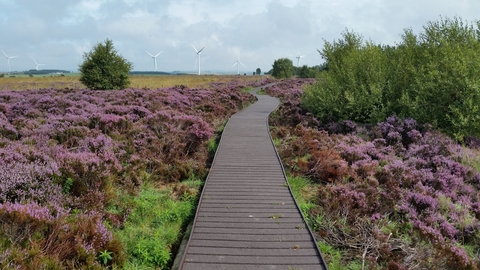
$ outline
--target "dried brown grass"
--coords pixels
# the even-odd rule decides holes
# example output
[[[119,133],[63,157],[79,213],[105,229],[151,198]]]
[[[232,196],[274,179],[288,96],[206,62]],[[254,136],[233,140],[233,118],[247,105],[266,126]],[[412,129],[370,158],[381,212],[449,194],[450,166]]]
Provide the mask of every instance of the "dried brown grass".
[[[219,75],[176,75],[154,76],[146,76],[137,75],[129,77],[131,78],[130,87],[133,88],[149,88],[153,89],[170,87],[178,85],[184,85],[190,88],[208,88],[211,83],[227,83],[234,80],[242,82],[245,84],[262,79],[258,76]],[[73,76],[59,76],[9,77],[0,78],[0,90],[23,90],[47,88],[70,88],[77,89],[86,87],[79,81],[80,77],[72,75]]]

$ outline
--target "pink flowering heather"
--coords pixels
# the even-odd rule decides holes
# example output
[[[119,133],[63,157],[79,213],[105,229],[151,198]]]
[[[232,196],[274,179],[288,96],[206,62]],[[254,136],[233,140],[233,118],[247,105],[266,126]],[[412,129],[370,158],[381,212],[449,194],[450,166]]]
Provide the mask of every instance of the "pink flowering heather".
[[[106,250],[122,254],[121,245],[117,243],[105,223],[111,217],[116,228],[121,228],[131,210],[129,204],[117,201],[117,189],[132,195],[137,194],[143,180],[160,183],[177,182],[188,178],[193,174],[200,176],[206,175],[208,154],[206,143],[229,117],[240,108],[253,101],[254,97],[241,91],[245,85],[238,81],[234,82],[214,84],[208,89],[193,89],[183,86],[154,89],[129,89],[114,91],[94,91],[85,89],[55,88],[23,91],[1,90],[0,96],[0,242],[5,241],[9,248],[0,246],[0,257],[13,262],[7,266],[0,262],[0,267],[28,267],[28,260],[17,260],[15,254],[29,254],[31,248],[40,248],[47,261],[55,261],[58,269],[71,267],[84,268],[98,263],[97,258],[99,253]],[[121,205],[119,213],[111,214],[107,209],[113,205]],[[120,262],[119,256],[114,256],[112,264]],[[12,238],[4,240],[7,231],[11,232]],[[33,228],[25,234],[24,228]],[[261,78],[257,83],[265,82]]]
[[[278,150],[286,167],[294,174],[303,173],[315,182],[319,183],[315,207],[310,208],[311,220],[321,220],[312,223],[320,239],[341,250],[345,260],[365,256],[377,267],[394,266],[398,269],[407,269],[414,266],[422,268],[477,269],[480,264],[477,247],[480,241],[480,173],[477,168],[470,166],[465,160],[478,160],[478,153],[457,144],[450,138],[434,130],[427,124],[420,124],[413,119],[390,116],[385,121],[372,126],[360,126],[351,121],[320,123],[302,109],[298,97],[298,90],[295,79],[267,89],[267,93],[280,97],[283,101],[278,114],[269,121],[276,126],[271,136],[284,141]],[[367,242],[372,244],[368,250],[352,248],[363,245]],[[423,256],[430,252],[434,261],[428,262]],[[347,168],[342,167],[338,156],[347,164]],[[377,226],[385,231],[369,229]],[[328,159],[319,159],[319,152]],[[401,239],[412,239],[408,243]],[[377,246],[371,243],[384,243]],[[314,175],[311,170],[318,170]]]

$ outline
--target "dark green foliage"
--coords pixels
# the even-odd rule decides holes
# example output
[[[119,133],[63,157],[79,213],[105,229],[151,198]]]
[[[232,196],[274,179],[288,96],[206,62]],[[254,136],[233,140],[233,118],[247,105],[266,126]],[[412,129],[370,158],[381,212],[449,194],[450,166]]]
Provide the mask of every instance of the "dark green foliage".
[[[317,74],[319,74],[321,69],[322,68],[318,66],[310,67],[306,66],[308,65],[303,65],[302,67],[298,68],[297,75],[300,78],[316,78]]]
[[[257,68],[255,73],[257,74],[255,75],[260,75],[261,73],[261,69],[259,68]]]
[[[371,42],[364,42],[361,36],[347,30],[343,35],[343,39],[331,43],[327,41],[320,54],[326,61],[327,72],[322,73],[322,79],[315,85],[307,88],[303,100],[306,108],[316,114],[321,120],[331,119],[344,120],[348,119],[366,123],[375,123],[389,115],[395,114],[403,118],[412,117],[423,123],[429,123],[443,130],[461,141],[471,135],[480,136],[480,95],[477,91],[480,87],[480,23],[469,24],[456,17],[452,19],[444,19],[434,22],[429,22],[420,34],[414,34],[411,29],[406,29],[401,40],[395,47],[376,45]]]
[[[323,51],[319,51],[323,58],[327,61],[329,70],[322,75],[322,80],[315,85],[306,89],[303,102],[308,109],[316,114],[322,120],[333,117],[343,120],[349,119],[361,122],[365,122],[376,121],[384,118],[384,113],[382,109],[382,93],[386,83],[386,56],[382,52],[382,48],[375,45],[371,42],[364,43],[361,36],[348,31],[343,34],[344,40],[335,41],[332,43],[326,41]]]
[[[292,76],[294,72],[294,68],[293,64],[291,60],[287,58],[282,58],[274,61],[272,72],[272,76],[276,78],[288,78]]]
[[[123,89],[129,86],[129,73],[134,65],[122,57],[113,46],[113,42],[107,38],[104,44],[99,43],[89,52],[84,54],[84,61],[79,68],[81,75],[80,80],[84,85],[93,90],[102,90]]]

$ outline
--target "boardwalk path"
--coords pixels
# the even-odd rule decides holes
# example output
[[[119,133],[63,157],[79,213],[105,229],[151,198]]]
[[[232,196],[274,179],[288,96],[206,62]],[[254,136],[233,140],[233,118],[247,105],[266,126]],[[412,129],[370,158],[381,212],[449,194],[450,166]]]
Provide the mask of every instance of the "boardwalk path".
[[[191,235],[179,269],[303,269],[326,269],[323,260],[286,184],[286,177],[269,134],[267,117],[278,105],[278,99],[260,94],[256,103],[232,117],[225,128],[201,197]]]

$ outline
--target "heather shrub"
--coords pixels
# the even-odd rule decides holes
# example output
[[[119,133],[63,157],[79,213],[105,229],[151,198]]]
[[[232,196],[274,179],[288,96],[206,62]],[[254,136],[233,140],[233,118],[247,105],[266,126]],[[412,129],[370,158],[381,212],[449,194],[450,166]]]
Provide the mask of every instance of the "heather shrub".
[[[4,259],[0,264],[6,268],[26,268],[35,267],[42,268],[49,265],[55,269],[68,268],[75,268],[86,265],[99,269],[100,265],[97,261],[97,255],[100,251],[109,250],[113,255],[111,263],[121,263],[124,258],[118,240],[114,239],[111,233],[102,222],[102,217],[97,213],[92,212],[88,214],[77,214],[69,216],[68,212],[58,207],[44,207],[35,203],[19,204],[6,203],[0,205],[0,225],[3,233],[0,240],[4,248]]]
[[[83,89],[43,89],[24,91],[0,90],[0,216],[0,268],[43,269],[96,269],[121,267],[125,260],[141,265],[168,265],[194,208],[196,195],[201,183],[198,179],[194,184],[186,184],[188,179],[206,177],[208,156],[207,142],[213,139],[213,130],[219,130],[231,114],[254,100],[252,96],[241,91],[245,84],[239,81],[213,85],[211,89],[190,89],[184,86],[156,89],[129,89],[114,91],[95,91]],[[157,221],[145,221],[138,217],[132,226],[130,216],[141,205],[134,202],[146,183],[158,187],[168,186],[174,191],[165,193],[150,202],[150,206],[165,203],[162,213],[170,215],[166,209],[173,205],[181,205],[171,217],[161,217],[164,227],[157,229]],[[155,242],[151,234],[147,247],[140,252],[155,246],[155,262],[133,254],[134,248],[126,248],[126,243],[134,247],[137,234],[131,234],[138,226],[160,237],[167,233],[169,241]],[[30,215],[29,213],[47,213],[48,219]],[[116,238],[121,234],[122,243]]]
[[[270,120],[273,125],[282,125],[295,126],[300,123],[304,126],[314,127],[319,126],[319,123],[313,114],[301,108],[301,104],[298,98],[303,94],[302,85],[316,82],[312,79],[290,79],[281,81],[272,86],[265,87],[264,92],[269,95],[275,96],[282,100],[282,102],[277,110],[273,112]]]
[[[420,124],[413,119],[391,116],[373,126],[357,125],[350,120],[339,123],[330,122],[330,127],[336,127],[328,130],[328,126],[304,126],[305,121],[291,122],[287,120],[292,116],[283,117],[282,113],[291,111],[299,102],[284,100],[282,106],[288,107],[271,116],[271,123],[277,124],[271,131],[284,165],[291,174],[307,176],[312,185],[308,190],[317,189],[316,195],[304,209],[310,224],[318,236],[328,247],[342,252],[341,258],[330,257],[332,263],[343,265],[364,264],[373,269],[391,267],[398,269],[409,269],[415,266],[428,269],[477,269],[479,265],[478,250],[480,232],[479,207],[479,182],[478,152],[465,148],[427,124]],[[278,90],[279,97],[288,89]],[[330,250],[327,254],[336,254]]]
[[[27,147],[17,144],[11,144],[0,149],[0,203],[29,203],[34,202],[46,205],[51,203],[59,205],[63,205],[66,201],[66,197],[62,194],[62,190],[55,180],[60,173],[57,163],[47,156],[42,156],[41,153],[31,151]]]

